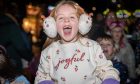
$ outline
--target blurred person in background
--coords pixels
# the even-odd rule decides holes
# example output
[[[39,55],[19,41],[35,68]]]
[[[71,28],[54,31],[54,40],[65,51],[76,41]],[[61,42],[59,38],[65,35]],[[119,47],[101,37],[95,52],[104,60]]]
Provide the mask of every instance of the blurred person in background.
[[[16,67],[18,71],[22,71],[23,69],[23,65],[26,65],[23,63],[29,63],[27,62],[31,61],[32,57],[32,52],[30,43],[28,39],[28,38],[25,33],[20,26],[20,24],[17,18],[18,14],[18,8],[17,4],[13,2],[11,3],[6,3],[6,0],[3,4],[4,9],[1,11],[0,16],[1,20],[0,18],[0,44],[4,46],[6,48],[8,56],[9,56],[11,61],[12,61],[12,64]],[[24,60],[24,62],[21,61]]]
[[[88,37],[94,40],[95,40],[100,36],[101,36],[105,34],[105,28],[104,17],[102,13],[97,13],[95,16],[95,20],[93,17],[92,20],[93,18],[93,23],[91,24],[93,24],[91,29],[89,33],[88,32]]]
[[[103,50],[103,52],[108,60],[111,60],[113,64],[113,67],[117,69],[120,73],[119,75],[120,77],[120,84],[126,84],[127,82],[128,77],[129,79],[128,74],[128,69],[126,65],[125,65],[119,60],[118,59],[116,55],[117,50],[118,51],[115,46],[115,43],[110,35],[102,35],[104,36],[100,36],[97,38],[97,42],[101,45],[101,47]]]
[[[109,11],[105,17],[105,32],[108,34],[110,34],[109,30],[110,32],[110,27],[111,23],[117,21],[118,18],[117,17],[115,12],[113,11]]]
[[[1,45],[0,46],[0,84],[30,84],[30,83],[27,78],[23,75],[22,74],[21,72],[17,71],[16,67],[14,67],[9,59],[9,57],[8,57],[6,49]]]
[[[135,23],[135,28],[134,26],[135,29],[132,34],[132,38],[134,42],[135,40],[135,47],[136,61],[136,68],[137,66],[136,73],[137,74],[139,81],[140,79],[140,18],[138,18]]]
[[[41,51],[43,48],[44,43],[47,38],[47,36],[44,32],[42,26],[43,23],[42,23],[44,19],[46,16],[47,11],[44,11],[45,8],[47,8],[45,4],[39,4],[35,2],[37,1],[30,3],[27,5],[26,6],[26,16],[23,18],[22,23],[23,30],[27,33],[29,38],[30,38],[32,46],[32,50],[34,58],[33,56],[32,60],[29,63],[28,67],[24,69],[24,72],[32,84],[33,84],[34,80],[35,74],[36,73],[39,62],[39,58],[40,58]]]
[[[128,41],[128,39],[127,39],[125,34],[124,31],[124,27],[127,26],[123,23],[119,21],[115,21],[117,22],[112,22],[110,26],[110,33],[115,43],[115,45],[118,50],[118,52],[116,54],[120,61],[122,61],[123,64],[127,65],[128,69],[128,71],[130,79],[132,79],[132,80],[136,78],[135,65],[135,55],[133,49],[131,45]]]

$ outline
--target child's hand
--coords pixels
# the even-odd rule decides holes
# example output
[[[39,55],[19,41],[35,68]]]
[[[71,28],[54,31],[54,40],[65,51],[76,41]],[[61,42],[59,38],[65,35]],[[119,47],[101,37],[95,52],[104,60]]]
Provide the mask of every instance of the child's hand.
[[[54,84],[54,82],[50,80],[46,80],[39,83],[40,84]]]
[[[116,79],[108,78],[110,79],[106,79],[101,83],[104,84],[120,84],[119,81],[115,80]]]

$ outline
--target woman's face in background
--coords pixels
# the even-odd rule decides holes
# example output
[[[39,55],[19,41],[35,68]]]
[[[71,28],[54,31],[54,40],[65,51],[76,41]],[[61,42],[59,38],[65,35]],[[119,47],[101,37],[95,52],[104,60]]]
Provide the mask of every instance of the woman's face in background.
[[[112,38],[113,36],[114,41],[120,41],[121,37],[122,39],[123,33],[123,29],[120,27],[116,27],[112,28],[111,32]]]
[[[116,21],[117,19],[117,18],[114,12],[110,12],[106,17],[106,25],[109,27],[111,23]]]

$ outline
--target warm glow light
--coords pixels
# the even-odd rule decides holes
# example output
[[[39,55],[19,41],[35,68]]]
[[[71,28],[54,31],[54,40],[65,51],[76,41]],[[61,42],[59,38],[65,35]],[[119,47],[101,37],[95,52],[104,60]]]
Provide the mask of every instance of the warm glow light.
[[[95,11],[96,11],[96,7],[92,7],[92,10]]]
[[[45,17],[46,16],[42,15],[42,12],[40,7],[38,6],[34,6],[31,4],[30,4],[26,6],[26,10],[27,14],[25,18],[24,17],[22,26],[25,32],[30,33],[32,36],[32,42],[35,43],[39,41],[39,38],[38,37],[40,33],[40,31],[42,27],[42,22]]]
[[[105,15],[111,10],[108,8],[102,13]]]
[[[140,18],[140,9],[136,9],[133,14],[134,16]]]
[[[116,13],[117,17],[120,18],[127,18],[132,15],[131,14],[129,11],[125,10],[118,10]]]
[[[32,37],[32,41],[35,43],[39,40],[37,38],[34,34]]]
[[[30,5],[27,5],[27,14],[30,15],[36,15],[41,11],[40,7],[36,6],[33,6],[32,4],[28,4]]]
[[[112,3],[116,3],[116,0],[112,0]]]
[[[120,8],[121,6],[121,4],[117,4],[117,7]]]

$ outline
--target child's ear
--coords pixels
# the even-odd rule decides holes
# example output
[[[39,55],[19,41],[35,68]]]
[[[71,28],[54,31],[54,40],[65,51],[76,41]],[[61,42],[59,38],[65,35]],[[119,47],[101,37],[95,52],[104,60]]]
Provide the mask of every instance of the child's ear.
[[[92,26],[92,19],[89,15],[85,14],[82,14],[79,19],[79,32],[83,35],[87,34],[90,30]]]
[[[50,17],[45,18],[43,23],[43,27],[45,34],[51,38],[55,38],[57,35],[57,31],[55,19],[53,17],[49,16]]]
[[[51,38],[55,38],[57,35],[57,31],[55,19],[53,17],[49,16],[50,17],[45,18],[43,24],[44,31],[47,35],[48,36]],[[87,34],[91,28],[92,24],[92,18],[86,14],[82,14],[79,19],[79,32],[83,35]]]

